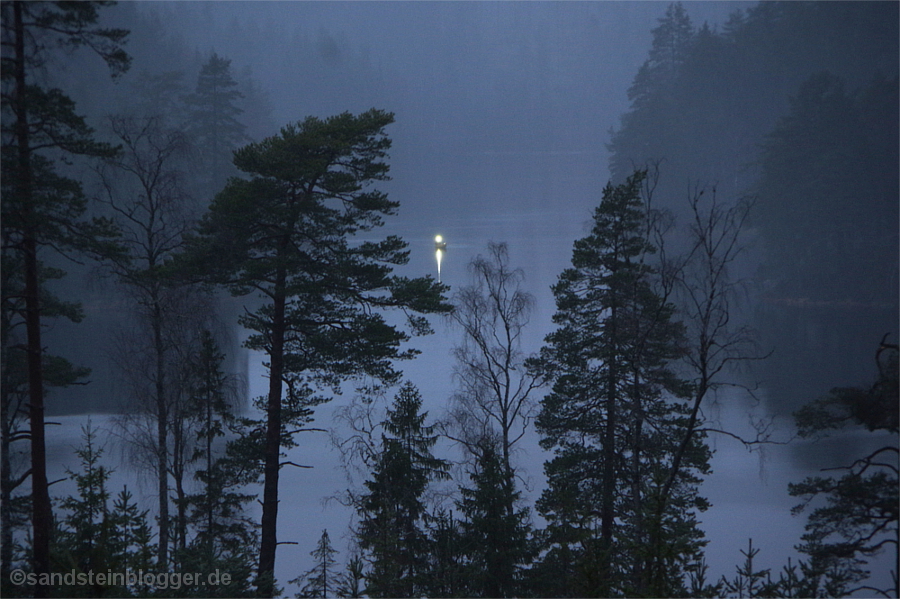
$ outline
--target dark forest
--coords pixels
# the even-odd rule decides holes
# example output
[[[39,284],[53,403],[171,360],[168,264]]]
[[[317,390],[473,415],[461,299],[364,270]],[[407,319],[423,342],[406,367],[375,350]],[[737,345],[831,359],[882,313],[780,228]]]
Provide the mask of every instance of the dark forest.
[[[2,1],[2,396],[0,400],[0,589],[10,597],[898,597],[900,246],[900,15],[897,2],[469,3],[16,2]]]

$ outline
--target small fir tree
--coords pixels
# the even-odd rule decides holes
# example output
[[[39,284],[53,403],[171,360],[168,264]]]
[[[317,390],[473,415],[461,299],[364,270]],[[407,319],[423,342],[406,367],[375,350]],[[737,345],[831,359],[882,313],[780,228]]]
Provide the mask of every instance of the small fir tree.
[[[107,485],[112,472],[101,464],[104,449],[97,445],[95,431],[89,423],[82,427],[84,445],[75,451],[81,460],[82,472],[68,472],[76,484],[77,495],[64,498],[60,504],[65,513],[59,525],[54,544],[54,564],[58,571],[95,572],[125,572],[128,568],[151,570],[155,567],[153,556],[152,534],[147,519],[147,511],[140,511],[127,488],[123,489],[110,508],[110,495]],[[119,581],[108,581],[102,584],[97,579],[92,587],[82,585],[66,586],[58,590],[65,596],[126,596],[131,593],[122,585],[112,584]],[[136,591],[148,592],[147,588]]]
[[[369,492],[361,497],[359,508],[361,519],[358,535],[359,544],[365,551],[371,566],[367,579],[367,593],[373,597],[414,597],[423,592],[425,582],[423,577],[427,569],[428,541],[422,526],[426,511],[423,496],[431,479],[448,479],[448,463],[431,455],[431,450],[437,440],[434,425],[425,425],[427,414],[420,412],[422,402],[418,390],[410,381],[401,387],[383,425],[385,433],[382,437],[382,451],[378,456],[371,479],[364,483]]]
[[[364,563],[362,557],[358,555],[353,555],[348,562],[345,570],[338,583],[337,592],[338,596],[350,599],[357,599],[367,595],[367,590],[364,585],[365,581]]]
[[[290,581],[291,584],[303,585],[300,592],[295,595],[298,599],[307,598],[324,598],[337,596],[339,587],[341,583],[341,575],[334,571],[336,550],[332,547],[327,528],[322,534],[315,549],[309,554],[314,558],[315,566],[304,574]]]
[[[232,414],[233,402],[230,396],[233,387],[222,369],[224,357],[211,333],[205,329],[201,336],[200,350],[193,361],[188,411],[192,419],[197,442],[192,461],[200,465],[193,475],[201,487],[201,492],[186,496],[188,525],[196,535],[180,557],[183,567],[195,565],[208,572],[218,570],[229,573],[231,582],[206,591],[222,597],[250,595],[251,574],[256,561],[253,548],[258,542],[256,526],[245,513],[245,508],[256,496],[241,492],[242,487],[255,479],[256,470],[254,461],[248,462],[232,448],[235,440],[229,440],[222,455],[216,443],[229,433],[241,435],[240,420]]]

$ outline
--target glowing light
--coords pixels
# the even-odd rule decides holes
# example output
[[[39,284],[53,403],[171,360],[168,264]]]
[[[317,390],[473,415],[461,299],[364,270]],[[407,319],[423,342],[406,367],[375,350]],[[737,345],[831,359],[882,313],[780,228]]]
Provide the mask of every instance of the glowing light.
[[[438,278],[438,282],[441,282],[441,266],[443,254],[446,250],[446,242],[443,241],[443,237],[440,235],[435,235],[435,247],[437,266]]]

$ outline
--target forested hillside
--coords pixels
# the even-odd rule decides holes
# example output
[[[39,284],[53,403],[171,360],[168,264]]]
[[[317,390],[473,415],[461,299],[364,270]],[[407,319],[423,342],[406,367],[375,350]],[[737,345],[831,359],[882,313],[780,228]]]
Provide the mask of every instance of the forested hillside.
[[[762,348],[774,354],[754,371],[777,411],[795,410],[817,381],[833,385],[855,383],[859,373],[872,370],[870,345],[885,333],[897,330],[898,136],[895,114],[898,102],[896,4],[884,3],[765,2],[745,11],[738,11],[719,29],[691,21],[683,6],[671,5],[654,33],[652,50],[629,91],[631,106],[609,142],[612,177],[625,178],[636,164],[658,163],[663,174],[657,193],[668,208],[681,211],[692,186],[714,186],[723,198],[750,197],[755,203],[751,223],[757,240],[740,273],[753,281],[748,291],[756,311],[745,316],[760,329]]]

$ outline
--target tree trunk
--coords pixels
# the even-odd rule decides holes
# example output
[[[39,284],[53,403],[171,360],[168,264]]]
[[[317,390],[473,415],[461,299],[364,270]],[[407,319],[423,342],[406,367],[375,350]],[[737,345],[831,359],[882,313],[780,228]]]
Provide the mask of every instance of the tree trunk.
[[[214,518],[213,490],[212,485],[212,447],[213,435],[212,428],[214,392],[212,392],[212,377],[207,374],[206,423],[206,485],[205,483],[206,494],[205,501],[207,521],[207,534],[208,556],[210,560],[212,559],[214,544],[213,534]],[[225,491],[220,488],[220,493]]]
[[[184,486],[184,477],[186,466],[186,443],[184,437],[184,431],[179,422],[181,419],[177,415],[172,427],[173,437],[173,454],[172,475],[175,483],[176,503],[177,510],[175,536],[173,543],[174,548],[184,551],[186,545],[187,517],[186,513],[187,509],[186,498]]]
[[[12,420],[13,416],[10,412],[10,390],[4,386],[0,403],[0,425],[3,429],[0,433],[0,581],[7,582],[11,570],[13,534],[12,527],[12,517],[10,501],[12,496],[12,478],[10,456],[10,436],[12,432]],[[7,350],[5,339],[3,343],[4,352]]]
[[[633,541],[641,545],[645,542],[645,538],[643,510],[643,497],[641,488],[642,476],[640,465],[641,461],[643,414],[641,397],[640,376],[638,369],[634,368],[632,373],[633,379],[632,401],[634,406],[635,419],[632,448],[632,455],[631,476],[633,509],[635,516],[635,532]],[[644,575],[645,569],[645,559],[635,560],[632,576],[632,583],[635,593],[641,596],[645,595],[646,583]]]
[[[169,528],[168,495],[168,476],[167,441],[168,408],[165,395],[165,387],[164,374],[165,370],[164,357],[164,349],[162,335],[162,311],[157,290],[153,299],[153,322],[154,346],[156,357],[156,382],[157,452],[159,520],[158,565],[160,571],[164,571],[168,563]]]
[[[24,255],[28,375],[29,387],[29,411],[31,434],[32,525],[33,531],[33,572],[38,575],[49,573],[50,563],[50,539],[52,512],[46,473],[46,456],[44,430],[44,396],[43,385],[39,279],[31,178],[26,90],[23,9],[22,4],[17,2],[14,6],[15,32],[15,68],[16,138],[18,146],[18,159],[19,177],[17,193],[21,202],[25,224],[23,244]],[[46,597],[49,591],[48,586],[37,584],[34,590],[34,597]]]
[[[285,330],[285,285],[286,275],[284,266],[279,265],[276,276],[271,333],[269,388],[267,404],[267,419],[264,458],[264,491],[261,524],[261,539],[257,587],[260,596],[271,597],[274,593],[274,572],[277,537],[278,488],[280,463],[281,405],[282,396],[283,358]]]
[[[604,476],[601,519],[601,547],[602,553],[600,557],[602,566],[601,596],[609,596],[611,569],[613,528],[615,513],[616,471],[615,465],[616,453],[615,441],[616,439],[617,391],[618,374],[615,365],[618,358],[616,324],[617,310],[614,304],[611,309],[610,321],[613,349],[607,359],[607,371],[606,397],[607,419],[603,444],[604,466]]]

